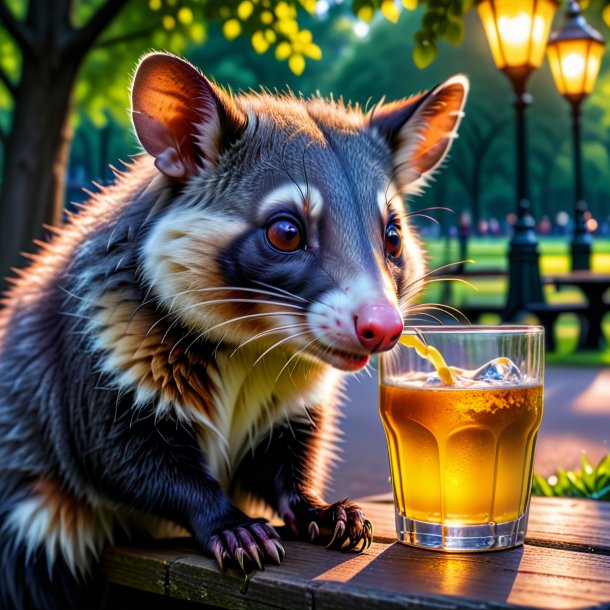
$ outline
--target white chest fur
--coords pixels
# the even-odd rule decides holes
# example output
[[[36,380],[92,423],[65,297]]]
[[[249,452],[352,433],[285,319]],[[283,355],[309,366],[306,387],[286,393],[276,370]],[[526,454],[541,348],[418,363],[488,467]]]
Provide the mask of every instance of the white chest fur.
[[[250,345],[235,352],[219,352],[216,357],[216,367],[210,375],[215,387],[211,417],[213,427],[203,426],[199,427],[199,441],[206,455],[211,472],[226,489],[230,483],[235,469],[248,451],[253,451],[275,426],[285,420],[298,418],[309,419],[308,410],[328,400],[333,393],[341,373],[327,365],[314,363],[303,359],[294,358],[287,364],[292,354],[278,349],[272,351],[257,362],[262,350]]]

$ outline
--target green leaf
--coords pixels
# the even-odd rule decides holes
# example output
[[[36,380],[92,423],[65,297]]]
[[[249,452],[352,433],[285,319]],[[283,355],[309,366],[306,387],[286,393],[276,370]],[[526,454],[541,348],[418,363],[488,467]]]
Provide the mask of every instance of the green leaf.
[[[464,36],[464,24],[462,19],[451,18],[447,20],[447,24],[445,30],[443,34],[443,38],[452,44],[457,46],[461,44],[463,40]]]
[[[567,495],[571,487],[571,483],[569,479],[565,470],[559,467],[556,474],[558,481],[555,487],[556,491],[556,495],[562,496],[563,495]]]
[[[534,494],[540,496],[552,497],[554,495],[553,490],[544,477],[543,477],[534,473],[532,489]]]
[[[431,30],[438,26],[438,25],[442,20],[442,14],[436,11],[428,11],[424,16],[422,21],[424,29],[428,29]]]
[[[592,499],[601,500],[610,500],[610,485],[608,485],[594,492],[591,496]]]
[[[589,460],[586,454],[583,452],[581,455],[581,462],[582,468],[581,473],[581,477],[583,484],[587,489],[589,493],[595,491],[595,484],[596,474],[595,469]]]
[[[427,41],[425,42],[427,43],[416,46],[412,55],[414,63],[419,69],[423,69],[430,65],[435,59],[437,55],[437,48],[434,43]]]
[[[610,475],[610,453],[608,453],[598,464],[596,469],[598,473],[606,474]]]
[[[575,497],[587,497],[589,494],[587,489],[581,478],[573,471],[568,471],[567,476],[570,482],[575,493]]]
[[[361,9],[365,6],[371,6],[371,4],[370,0],[353,0],[352,4],[351,5],[352,11],[354,15],[357,15],[360,10]]]
[[[610,453],[603,457],[595,468],[584,453],[581,458],[582,470],[574,471],[566,471],[560,468],[556,471],[554,484],[549,484],[547,480],[539,475],[534,475],[532,488],[534,495],[573,497],[580,498],[590,498],[598,500],[610,500]]]

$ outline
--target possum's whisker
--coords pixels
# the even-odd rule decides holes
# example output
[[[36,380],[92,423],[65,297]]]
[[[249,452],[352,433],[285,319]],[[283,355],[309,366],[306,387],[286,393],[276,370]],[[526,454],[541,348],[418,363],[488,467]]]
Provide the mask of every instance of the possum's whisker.
[[[409,212],[406,213],[406,216],[408,216],[422,212],[431,211],[446,211],[451,213],[455,213],[453,209],[445,206],[430,206],[425,208],[421,208],[417,210],[413,210]]]
[[[296,295],[287,290],[280,288],[259,280],[251,280],[256,284],[269,288],[273,289],[275,296],[279,296],[280,294],[285,295],[302,302],[311,303],[311,299],[308,299],[298,295]],[[259,292],[265,292],[260,290],[259,290]]]
[[[155,321],[146,334],[147,337],[157,325],[169,317],[176,315],[178,316],[182,315],[192,309],[209,305],[224,303],[252,303],[273,305],[292,308],[304,311],[306,311],[306,308],[289,303],[268,300],[237,298],[228,298],[224,299],[216,299],[198,302],[177,310],[176,312],[172,311]]]
[[[421,213],[411,213],[407,216],[412,217],[418,217],[423,218],[429,220],[434,223],[439,224],[440,224],[438,220],[435,218],[429,215]]]
[[[172,296],[172,307],[176,300],[182,296],[189,294],[198,293],[220,291],[238,291],[259,294],[265,294],[269,296],[274,296],[284,298],[284,294],[291,296],[293,300],[301,300],[301,298],[286,291],[282,294],[276,291],[274,292],[258,289],[235,286],[218,286],[214,287],[210,287],[191,289],[178,292]],[[150,299],[144,301],[139,307],[142,307],[156,301],[160,301],[161,299],[157,294]],[[270,285],[266,286],[270,288],[275,288]]]
[[[406,291],[410,288],[418,284],[427,280],[434,281],[444,281],[459,280],[462,278],[443,277],[435,278],[431,278],[432,274],[436,273],[443,270],[460,264],[467,263],[473,263],[473,260],[463,260],[450,263],[437,267],[429,271],[425,274],[414,280],[405,286],[404,290]],[[461,280],[461,281],[474,288],[474,286],[465,280]]]
[[[307,301],[303,298],[284,290],[280,290],[270,285],[266,284],[267,287],[274,288],[274,291],[268,290],[235,286],[223,286],[200,288],[186,290],[178,293],[172,297],[174,299],[187,294],[216,291],[231,290],[260,294],[265,294],[271,296],[277,296],[288,295],[294,300]]]
[[[205,330],[201,335],[204,335],[220,327],[239,321],[253,318],[270,317],[282,315],[297,316],[303,317],[307,317],[307,313],[287,311],[276,311],[272,312],[265,312],[240,316],[224,321],[213,326]]]
[[[304,327],[309,325],[306,321],[297,323],[276,327],[262,331],[249,338],[238,346],[231,354],[230,358],[242,347],[251,342],[259,338],[282,331],[288,329],[299,327]],[[187,353],[190,348],[201,336],[200,334],[187,348],[186,351]]]
[[[306,302],[311,304],[316,303],[320,304],[332,309],[332,306],[317,299],[301,297],[283,289],[275,287],[262,281],[254,280],[254,283],[270,288],[274,288],[274,289],[279,291],[283,294],[290,297],[298,299],[300,301]]]
[[[263,357],[272,351],[272,350],[289,341],[303,335],[309,334],[311,331],[308,327],[308,329],[302,332],[293,334],[278,341],[264,351],[255,361],[252,365],[252,369],[259,362],[261,361]]]
[[[276,377],[275,381],[277,382],[279,378],[283,372],[287,367],[293,359],[300,357],[308,347],[321,338],[322,337],[316,337],[311,341],[307,343],[304,347],[294,353],[288,360],[281,369]],[[323,336],[330,334],[330,330],[329,332],[324,334]]]
[[[466,315],[457,308],[447,305],[439,303],[423,303],[409,307],[405,311],[407,316],[411,311],[418,312],[424,312],[427,310],[438,311],[444,313],[449,316],[457,322],[461,323],[469,321]],[[461,319],[457,317],[461,315]]]
[[[236,352],[243,347],[261,337],[269,335],[284,329],[298,326],[303,327],[308,326],[308,322],[303,322],[295,324],[279,327],[262,331],[250,337],[237,346],[230,356],[233,357]]]
[[[285,315],[305,317],[308,315],[304,313],[289,311],[276,311],[274,312],[264,312],[239,316],[219,323],[198,334],[194,341],[187,347],[186,351],[188,351],[193,344],[204,337],[208,333],[218,328],[240,321],[247,319],[269,317],[274,317],[280,315]],[[177,340],[169,353],[169,357],[171,357],[176,347],[191,334],[189,333]]]
[[[422,212],[433,211],[446,211],[454,214],[454,210],[450,208],[442,206],[432,206],[430,207],[422,208],[417,210],[413,210],[408,212],[405,212],[404,216],[405,218],[416,217],[421,216],[429,219],[439,224],[438,220],[427,215],[422,214]]]
[[[447,277],[440,277],[438,278],[426,278],[425,281],[426,285],[428,284],[442,282],[447,282],[451,281],[454,282],[461,283],[478,292],[480,292],[478,288],[470,282],[466,280],[461,278]]]
[[[430,319],[435,321],[436,322],[440,325],[442,325],[442,320],[439,318],[430,313],[424,312],[420,312],[412,319],[416,320],[421,319],[419,318],[426,320]],[[404,328],[408,328],[409,326],[405,324]],[[404,322],[406,322],[409,317],[408,315]]]

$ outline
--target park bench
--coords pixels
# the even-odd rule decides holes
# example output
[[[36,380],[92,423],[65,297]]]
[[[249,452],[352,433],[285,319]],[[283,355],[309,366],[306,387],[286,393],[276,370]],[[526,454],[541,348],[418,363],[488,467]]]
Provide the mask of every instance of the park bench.
[[[588,337],[591,313],[597,319],[600,315],[599,310],[599,299],[588,299],[586,303],[574,301],[549,303],[545,302],[535,302],[526,304],[523,311],[517,314],[532,313],[545,329],[545,347],[547,351],[554,351],[556,347],[555,334],[555,327],[560,314],[574,314],[578,316],[581,329],[581,334],[586,340],[581,342],[581,347],[590,348],[600,342],[601,330],[597,331],[597,325],[593,333],[594,337]],[[496,314],[503,321],[512,321],[516,316],[507,314],[505,305],[497,303],[463,303],[457,307],[472,323],[477,323],[484,314]],[[467,281],[481,279],[493,279],[507,276],[506,271],[499,269],[479,269],[460,271],[459,267],[453,266],[434,275],[438,277]],[[557,286],[558,276],[543,278],[545,284]],[[448,287],[443,295],[443,300],[450,302],[452,296]],[[610,310],[610,306],[605,303],[601,306],[605,311]],[[564,285],[573,280],[564,278]],[[446,285],[450,286],[453,282],[449,281]],[[585,288],[590,286],[586,283]]]
[[[377,496],[360,502],[375,527],[374,543],[364,554],[341,553],[301,542],[285,542],[286,557],[282,566],[269,566],[253,575],[246,593],[241,593],[243,578],[238,571],[221,572],[214,561],[198,553],[188,538],[154,542],[144,546],[110,548],[103,555],[102,572],[109,586],[108,607],[146,607],[152,610],[212,607],[253,609],[282,608],[329,610],[344,610],[359,608],[391,610],[401,608],[428,610],[532,608],[610,608],[610,503],[579,499],[533,497],[526,543],[523,547],[495,552],[464,554],[447,554],[411,548],[395,542],[394,511],[390,496]]]
[[[536,316],[539,322],[545,328],[545,347],[547,351],[554,351],[556,347],[555,336],[555,325],[559,316],[563,314],[570,313],[578,315],[580,320],[581,326],[586,325],[586,315],[589,308],[587,304],[574,302],[564,303],[550,303],[543,302],[539,303],[530,303],[526,305],[526,311]],[[474,324],[485,314],[494,314],[500,316],[501,319],[506,319],[505,310],[505,306],[497,304],[468,304],[459,306],[459,310]]]

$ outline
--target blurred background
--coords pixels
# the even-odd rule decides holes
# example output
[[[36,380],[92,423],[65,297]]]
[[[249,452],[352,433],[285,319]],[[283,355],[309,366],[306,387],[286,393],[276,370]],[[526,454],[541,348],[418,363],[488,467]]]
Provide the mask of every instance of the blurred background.
[[[60,223],[63,207],[87,198],[86,190],[112,180],[111,164],[119,168],[140,150],[129,123],[129,82],[139,56],[152,49],[167,49],[184,56],[217,81],[237,91],[263,87],[339,96],[369,106],[384,96],[395,100],[430,87],[458,71],[471,77],[472,88],[466,116],[447,165],[424,195],[411,201],[412,210],[444,205],[453,212],[431,212],[439,224],[415,217],[429,243],[432,267],[466,258],[476,259],[478,267],[506,268],[506,245],[515,214],[514,120],[510,83],[496,70],[477,11],[460,2],[415,3],[377,5],[323,0],[300,3],[252,1],[108,0],[3,0],[4,23],[0,27],[0,94],[1,158],[0,217],[2,224],[2,276],[19,261],[16,252],[32,249],[31,240],[43,236],[42,223]],[[547,62],[529,79],[534,102],[528,112],[530,199],[539,237],[543,272],[569,270],[567,243],[572,232],[574,200],[569,107],[556,90]],[[582,123],[588,230],[594,235],[592,266],[610,269],[608,182],[610,141],[610,64],[603,61],[599,80],[584,106]],[[436,38],[437,56],[422,56],[420,42],[437,4],[459,12],[449,19],[450,40]],[[82,34],[108,6],[114,9],[91,41],[61,44],[62,19],[73,19],[74,31]],[[506,288],[501,278],[489,278],[476,297],[459,286],[450,297],[458,304],[487,296],[500,301]],[[7,27],[7,13],[15,26],[32,19],[30,50],[19,47],[20,36]],[[607,31],[602,5],[592,5],[585,15],[602,33]],[[576,339],[575,323],[565,323],[559,328],[560,339]],[[560,351],[569,352],[573,346],[560,342]],[[563,20],[563,5],[557,12],[556,22]],[[441,287],[429,297],[438,301]],[[467,238],[468,249],[458,247]]]
[[[335,96],[370,106],[382,98],[397,99],[427,89],[457,72],[467,73],[473,83],[466,114],[447,165],[423,195],[410,201],[410,208],[433,218],[413,217],[428,247],[431,269],[466,259],[477,261],[448,269],[460,282],[430,283],[423,300],[469,309],[480,305],[480,322],[499,322],[509,289],[509,246],[519,214],[515,192],[515,115],[511,85],[495,64],[476,6],[469,0],[225,0],[0,0],[0,265],[2,278],[24,262],[19,252],[34,251],[33,240],[45,237],[44,223],[60,225],[67,210],[88,198],[88,192],[113,180],[112,165],[119,168],[140,150],[129,121],[129,82],[140,55],[151,50],[168,50],[186,57],[212,79],[236,91],[265,88]],[[539,294],[533,300],[552,304],[588,302],[577,284],[559,290],[552,277],[572,271],[570,243],[575,229],[574,156],[570,107],[558,92],[546,59],[527,82],[533,101],[528,111],[527,138],[530,217],[537,241]],[[547,425],[549,452],[541,470],[550,473],[555,466],[573,467],[584,447],[597,459],[607,452],[610,418],[608,402],[596,403],[608,379],[610,320],[598,311],[602,327],[594,348],[582,349],[584,316],[565,307],[552,322],[556,344],[547,353],[547,363],[555,367],[547,398],[558,396]],[[581,108],[582,180],[587,206],[579,216],[590,245],[590,270],[600,277],[610,273],[610,61],[602,58],[600,74]],[[339,492],[361,495],[387,489],[384,435],[376,419],[377,438],[366,470],[347,467],[360,458],[376,403],[375,381],[362,377],[351,381],[350,394],[360,396],[349,409],[345,477],[337,482]],[[606,38],[610,8],[601,0],[582,4],[586,21]],[[535,35],[535,21],[514,23],[513,36],[524,38]],[[562,27],[568,5],[560,2],[552,27]],[[531,307],[522,319],[539,321]],[[379,485],[359,484],[374,476]],[[581,399],[585,392],[594,392],[589,400]],[[533,0],[525,10],[537,10]],[[478,291],[460,281],[466,278]],[[449,210],[424,210],[438,206]]]

